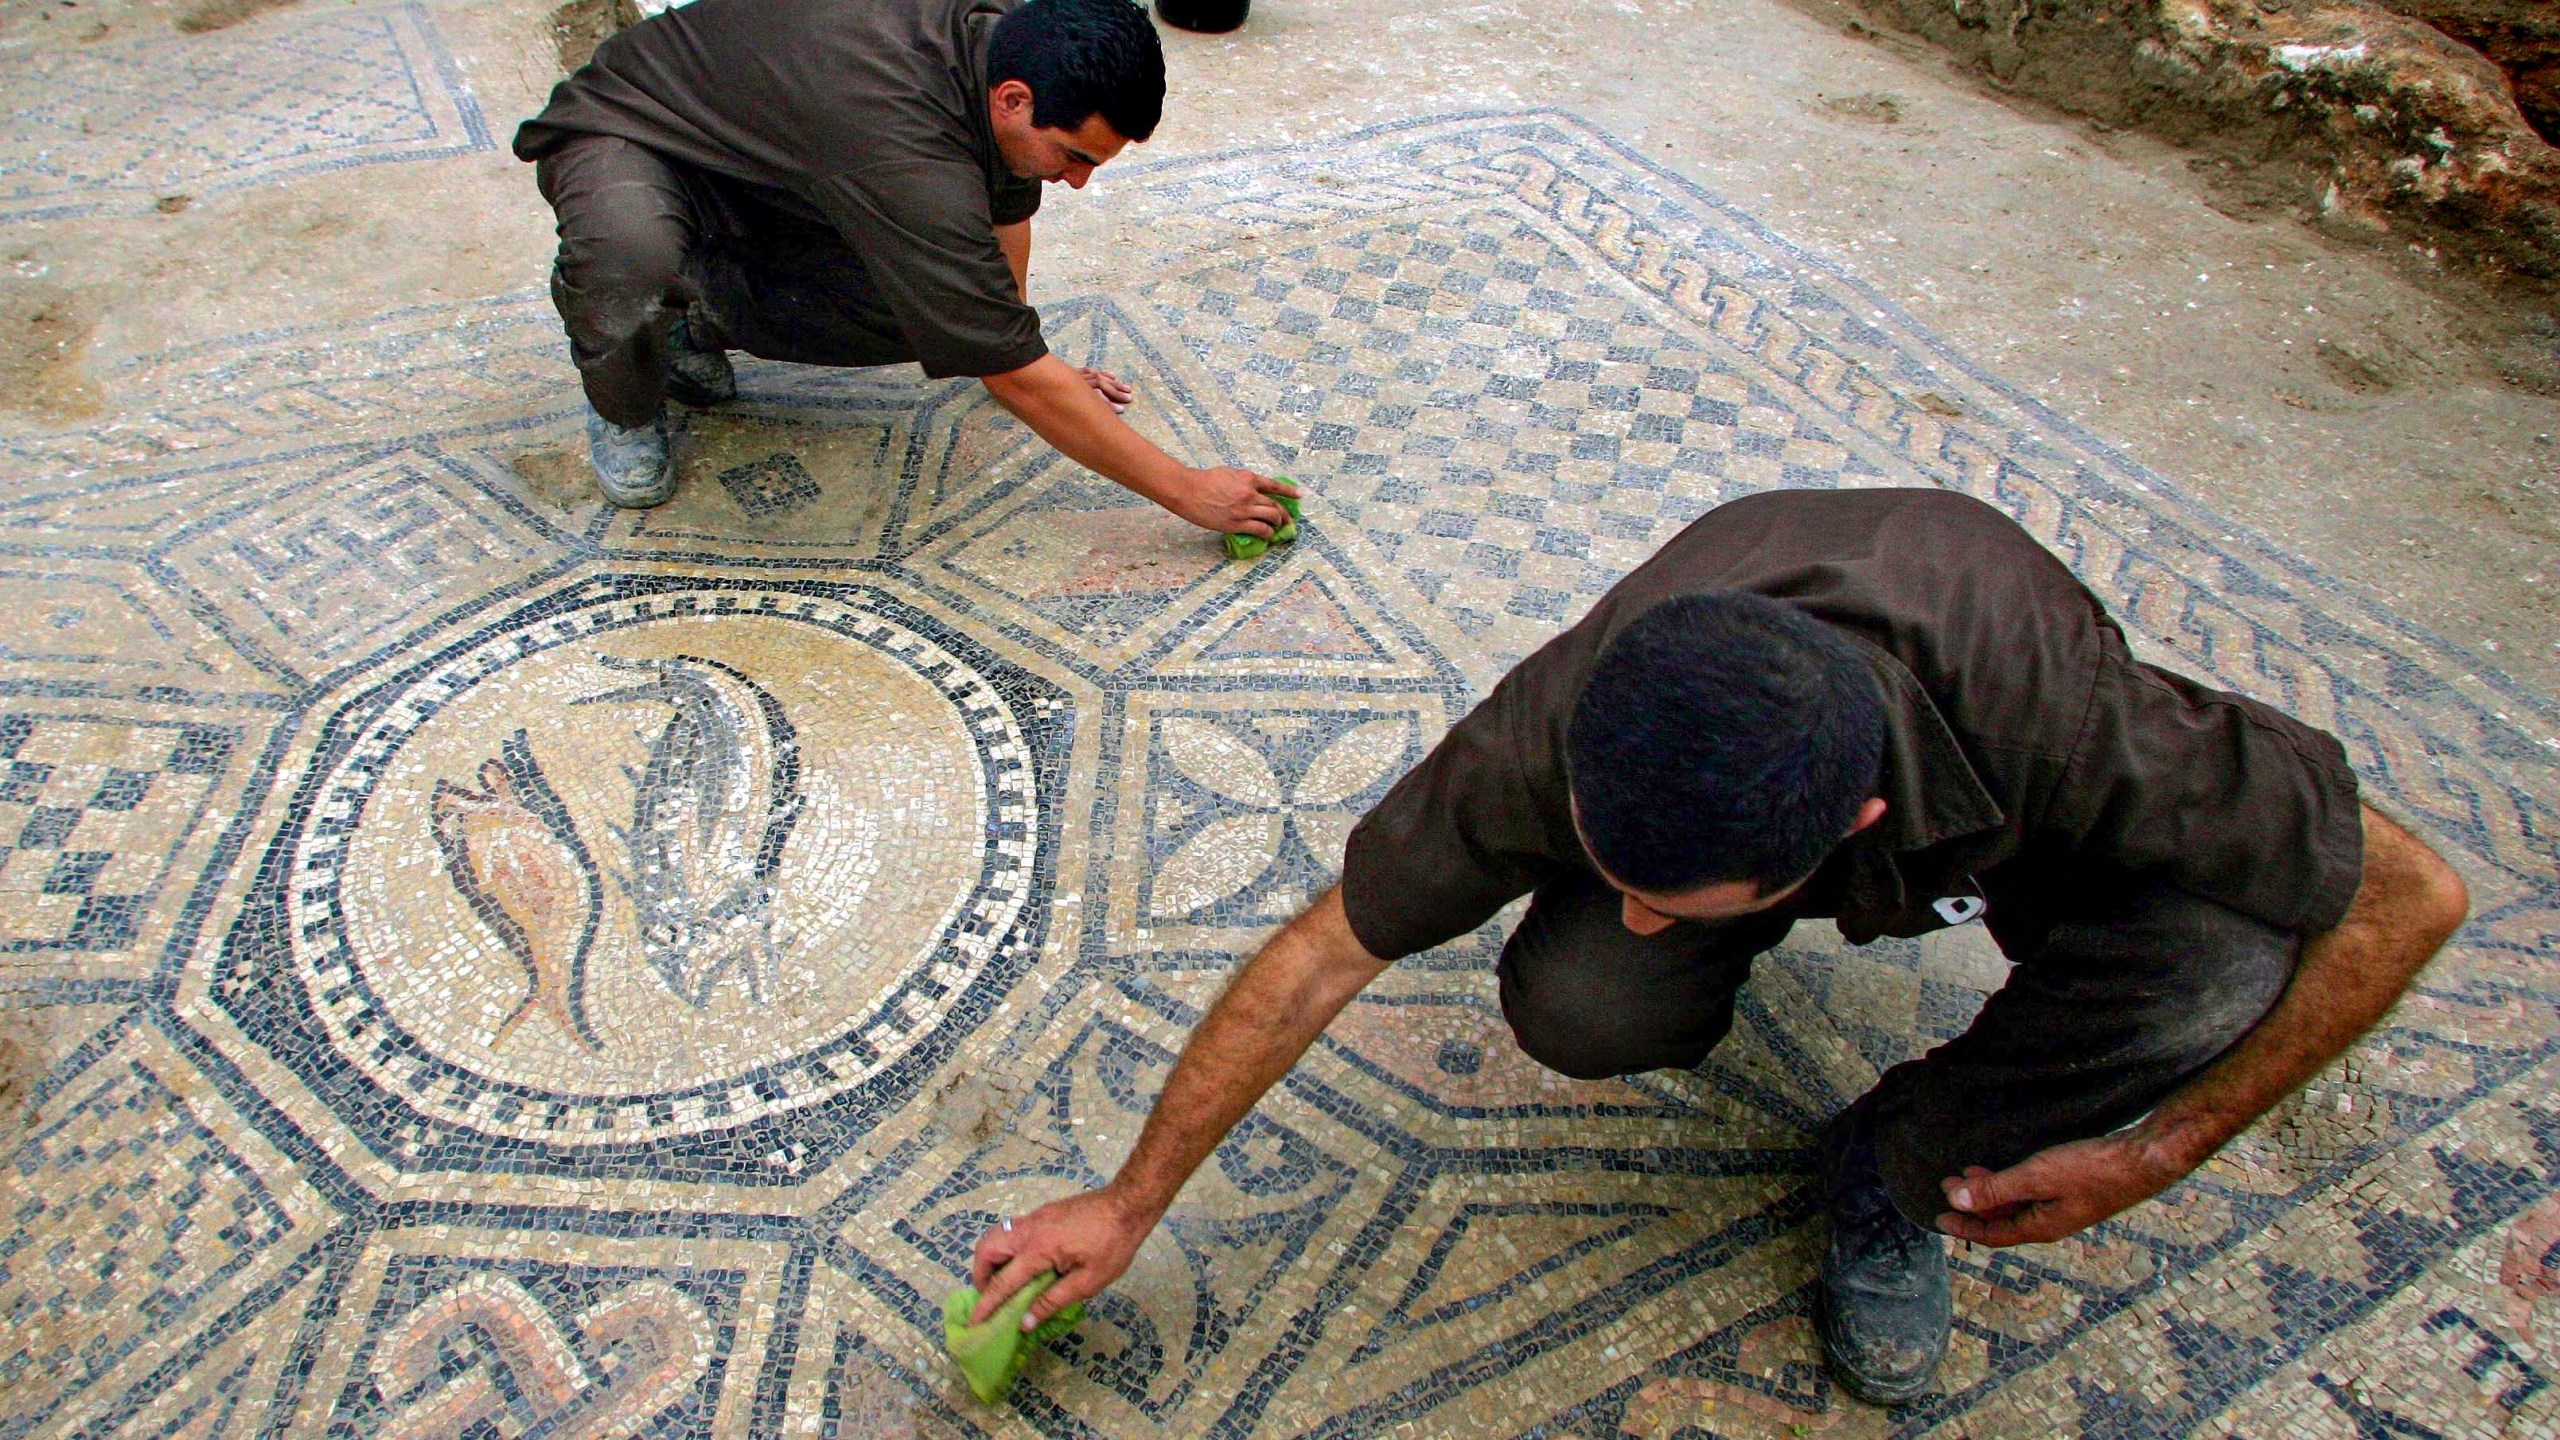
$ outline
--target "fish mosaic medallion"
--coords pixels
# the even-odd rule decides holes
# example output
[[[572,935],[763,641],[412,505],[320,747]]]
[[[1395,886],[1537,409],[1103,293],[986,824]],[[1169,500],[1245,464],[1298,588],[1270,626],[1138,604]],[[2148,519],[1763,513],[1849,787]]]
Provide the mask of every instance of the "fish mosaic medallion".
[[[917,1070],[911,1058],[969,1027],[1040,925],[1032,891],[1042,785],[1027,729],[1056,724],[1062,706],[1038,681],[920,634],[925,619],[877,592],[595,580],[538,603],[358,693],[327,718],[298,803],[229,939],[218,999],[248,1033],[321,1034],[327,1046],[280,1051],[382,1157],[402,1165],[546,1164],[567,1173],[664,1172],[672,1155],[734,1183],[797,1180],[813,1155]]]

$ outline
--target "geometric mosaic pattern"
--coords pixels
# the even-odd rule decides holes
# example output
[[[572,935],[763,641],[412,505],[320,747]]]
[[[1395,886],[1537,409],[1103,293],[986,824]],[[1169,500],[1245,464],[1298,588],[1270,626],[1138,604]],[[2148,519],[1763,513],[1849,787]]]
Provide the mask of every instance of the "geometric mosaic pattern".
[[[182,193],[203,196],[314,172],[389,161],[425,160],[490,148],[493,143],[475,100],[420,4],[273,18],[232,33],[29,47],[0,57],[0,91],[13,97],[11,123],[0,137],[0,222],[148,211],[161,197]]]
[[[688,419],[673,503],[614,513],[574,477],[580,402],[538,290],[200,346],[129,366],[113,423],[0,438],[22,482],[0,497],[0,602],[35,618],[0,648],[0,885],[7,995],[95,1018],[55,1059],[0,1175],[1,1435],[777,1435],[2328,1436],[2536,1434],[2559,1424],[2560,1110],[2554,708],[2239,529],[1951,354],[1888,303],[1569,116],[1531,112],[1391,125],[1327,146],[1143,164],[1109,182],[1146,255],[1132,289],[1044,306],[1052,346],[1137,382],[1133,420],[1176,454],[1290,473],[1313,497],[1302,542],[1250,566],[1039,445],[970,383],[746,363],[736,405]],[[993,1412],[966,1398],[940,1359],[939,1305],[985,1224],[1111,1173],[1203,1007],[1265,933],[1331,880],[1348,826],[1504,671],[1697,513],[1759,489],[1946,486],[2014,514],[2108,600],[2146,652],[2338,733],[2369,789],[2464,869],[2477,914],[2385,1029],[2184,1185],[2068,1243],[1956,1255],[1957,1339],[1935,1393],[1889,1414],[1846,1400],[1821,1372],[1810,1326],[1813,1130],[1886,1067],[1961,1029],[2003,968],[1971,930],[1851,948],[1809,924],[1756,970],[1729,1038],[1699,1071],[1572,1082],[1526,1060],[1498,1016],[1490,969],[1505,921],[1383,976],[1220,1150],[1087,1323]]]
[[[24,711],[0,715],[0,756],[6,756],[5,779],[0,779],[0,833],[15,833],[9,849],[0,852],[0,893],[9,896],[5,918],[0,918],[0,945],[10,952],[131,952],[138,947],[143,920],[164,891],[184,887],[187,875],[171,876],[171,850],[185,850],[242,737],[236,728],[206,723],[139,723]]]

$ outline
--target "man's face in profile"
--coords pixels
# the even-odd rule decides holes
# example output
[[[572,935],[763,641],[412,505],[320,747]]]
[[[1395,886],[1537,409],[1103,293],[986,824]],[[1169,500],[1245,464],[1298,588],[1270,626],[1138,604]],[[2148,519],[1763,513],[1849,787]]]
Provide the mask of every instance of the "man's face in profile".
[[[1653,892],[1631,886],[1611,874],[1592,852],[1588,837],[1582,834],[1579,804],[1570,800],[1577,837],[1602,879],[1622,895],[1622,921],[1628,930],[1640,936],[1652,936],[1682,921],[1710,923],[1739,918],[1773,908],[1792,896],[1811,880],[1811,873],[1772,892],[1755,880],[1714,881],[1677,893]],[[1884,815],[1887,803],[1878,797],[1865,801],[1847,834],[1852,836],[1875,824]]]
[[[1008,168],[1019,177],[1066,184],[1080,190],[1096,169],[1120,153],[1129,142],[1098,113],[1089,116],[1073,130],[1035,125],[1032,90],[1020,80],[1007,80],[989,94],[990,115],[997,147]]]

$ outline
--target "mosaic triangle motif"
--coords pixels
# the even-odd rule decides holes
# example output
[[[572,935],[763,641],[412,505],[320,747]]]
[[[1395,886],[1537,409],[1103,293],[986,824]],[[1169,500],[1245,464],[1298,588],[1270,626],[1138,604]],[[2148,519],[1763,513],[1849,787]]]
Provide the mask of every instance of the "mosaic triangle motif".
[[[1327,1032],[1328,1043],[1422,1102],[1458,1114],[1550,1109],[1579,1113],[1602,1111],[1679,1114],[1687,1108],[1626,1080],[1574,1080],[1544,1069],[1521,1053],[1498,1016],[1465,998],[1401,997],[1392,1005],[1373,998],[1353,1003]]]
[[[2536,1424],[2553,1386],[2524,1347],[2557,1292],[2538,1253],[2502,1259],[2560,1175],[2555,1037],[2554,708],[2234,526],[1952,354],[1886,301],[1568,115],[1439,117],[1343,139],[1322,184],[1281,150],[1137,165],[1112,195],[1145,245],[1131,290],[1044,307],[1060,351],[1139,382],[1138,423],[1187,458],[1286,471],[1319,498],[1298,548],[1254,565],[1047,453],[964,383],[747,364],[736,409],[698,416],[684,494],[658,515],[610,516],[578,487],[575,386],[539,290],[147,356],[112,379],[129,419],[0,439],[31,480],[0,504],[0,537],[75,615],[0,654],[0,816],[19,904],[11,959],[29,994],[129,1010],[124,1027],[54,1052],[12,1185],[98,1195],[147,1175],[241,1209],[230,1239],[11,1210],[0,1244],[0,1303],[69,1306],[83,1274],[168,1272],[166,1304],[80,1312],[85,1353],[9,1339],[16,1433],[219,1433],[261,1407],[352,1440],[518,1396],[526,1425],[685,1434],[818,1434],[850,1416],[956,1435],[1519,1435],[2176,1432],[2222,1415],[2457,1426],[2412,1385],[2349,1384],[2353,1352],[2445,1356],[2413,1375],[2497,1375],[2500,1412]],[[1503,672],[1698,513],[1762,488],[1943,485],[2000,505],[2073,565],[2141,637],[2207,681],[2275,699],[2344,737],[2370,791],[2464,861],[2480,915],[2343,1079],[2159,1200],[2068,1244],[1959,1261],[1959,1334],[1940,1391],[1884,1419],[1830,1389],[1807,1328],[1812,1130],[1880,1068],[1959,1028],[1999,968],[1919,947],[1846,951],[1804,934],[1762,962],[1732,1039],[1695,1072],[1564,1082],[1516,1053],[1494,996],[1501,926],[1393,967],[1216,1157],[1081,1339],[1036,1365],[1004,1412],[960,1399],[940,1361],[937,1307],[987,1223],[1103,1178],[1127,1150],[1189,1025],[1267,933],[1328,884],[1356,816]],[[674,943],[705,908],[736,920],[717,942]]]
[[[1495,1303],[1604,1244],[1627,1237],[1669,1213],[1665,1207],[1517,1202],[1470,1206],[1434,1242],[1431,1255],[1392,1317],[1401,1326],[1420,1328],[1442,1322],[1468,1310]]]
[[[1318,578],[1300,578],[1200,653],[1209,662],[1255,659],[1297,659],[1317,661],[1387,663],[1392,659],[1382,646],[1361,631],[1340,602]]]
[[[1251,583],[1199,618],[1188,633],[1176,637],[1153,667],[1157,676],[1205,679],[1319,674],[1340,678],[1361,677],[1429,684],[1447,679],[1449,666],[1407,626],[1397,624],[1379,594],[1346,570],[1330,541],[1329,520],[1321,519],[1325,498],[1311,492],[1314,517],[1304,527],[1305,542],[1274,551],[1256,564]]]

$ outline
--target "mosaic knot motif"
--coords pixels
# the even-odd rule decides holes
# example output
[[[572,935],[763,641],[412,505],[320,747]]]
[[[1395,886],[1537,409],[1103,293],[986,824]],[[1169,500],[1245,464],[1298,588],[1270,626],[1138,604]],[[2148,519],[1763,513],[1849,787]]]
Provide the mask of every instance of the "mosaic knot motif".
[[[1289,473],[1312,494],[1303,540],[1253,565],[1052,454],[969,383],[743,362],[736,405],[688,417],[677,498],[645,514],[611,511],[579,480],[580,401],[538,289],[197,346],[128,366],[117,423],[8,437],[30,478],[0,501],[0,602],[35,619],[0,641],[0,884],[12,988],[57,1018],[29,1129],[0,1169],[4,1435],[1477,1435],[1518,1437],[2534,1434],[2560,1423],[2547,1343],[2560,1318],[2554,709],[1984,375],[1855,281],[1569,115],[1452,116],[1364,131],[1325,152],[1247,152],[1139,166],[1112,196],[1146,246],[1127,289],[1043,306],[1052,348],[1135,381],[1134,424],[1179,456]],[[2074,567],[2150,656],[2338,733],[2370,794],[2458,859],[2478,914],[2381,1031],[2178,1188],[2064,1244],[1954,1256],[1957,1335],[1934,1392],[1891,1413],[1857,1405],[1826,1378],[1812,1333],[1815,1131],[1885,1069],[1962,1030],[2005,969],[1975,929],[1854,949],[1807,925],[1755,969],[1729,1037],[1699,1070],[1578,1082],[1530,1062],[1501,1018],[1493,972],[1506,922],[1389,969],[1216,1154],[1082,1330],[987,1411],[941,1367],[939,1306],[987,1224],[1109,1176],[1135,1140],[1187,1033],[1264,937],[1334,880],[1348,829],[1495,680],[1698,514],[1761,489],[1939,485],[1997,504]],[[315,24],[356,55],[412,12],[361,9],[261,21],[242,55]],[[359,105],[344,126],[388,158],[426,133]]]
[[[476,1262],[446,1257],[405,1257],[389,1266],[374,1319],[378,1324],[354,1379],[339,1397],[329,1436],[422,1440],[531,1426],[547,1434],[598,1437],[708,1435],[735,1324],[736,1277],[691,1271],[676,1278],[600,1267]]]

